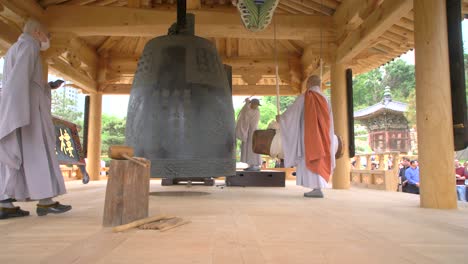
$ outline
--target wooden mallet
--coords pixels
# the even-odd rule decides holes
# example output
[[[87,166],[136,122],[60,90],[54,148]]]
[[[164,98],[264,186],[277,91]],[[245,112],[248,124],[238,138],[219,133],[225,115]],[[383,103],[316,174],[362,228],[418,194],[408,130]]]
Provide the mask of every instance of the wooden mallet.
[[[132,147],[126,146],[121,146],[115,145],[117,146],[110,146],[108,152],[109,157],[113,159],[120,160],[126,159],[136,163],[146,168],[146,167],[150,166],[146,162],[139,160],[133,157],[134,153],[134,151]]]

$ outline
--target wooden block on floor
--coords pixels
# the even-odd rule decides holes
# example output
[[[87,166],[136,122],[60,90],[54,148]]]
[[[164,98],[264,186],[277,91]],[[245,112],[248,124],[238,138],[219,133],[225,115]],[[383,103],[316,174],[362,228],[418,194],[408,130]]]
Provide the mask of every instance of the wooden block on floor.
[[[103,226],[115,226],[125,224],[137,220],[148,217],[149,195],[150,165],[146,168],[134,162],[126,160],[112,160],[110,165],[109,178],[107,184],[104,209]]]
[[[249,186],[262,187],[285,187],[285,172],[283,171],[261,170],[263,171],[237,171],[235,176],[226,177],[226,186],[241,186],[245,187]]]

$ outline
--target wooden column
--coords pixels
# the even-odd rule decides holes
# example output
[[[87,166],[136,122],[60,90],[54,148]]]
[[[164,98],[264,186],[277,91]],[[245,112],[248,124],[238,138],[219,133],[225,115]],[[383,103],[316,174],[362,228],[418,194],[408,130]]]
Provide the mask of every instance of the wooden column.
[[[96,93],[94,94],[90,94],[90,109],[89,120],[88,143],[88,149],[87,170],[91,180],[99,180],[100,175],[101,137],[102,103],[102,94]]]
[[[350,163],[349,150],[348,146],[349,142],[347,112],[346,87],[345,68],[343,64],[333,64],[331,67],[331,101],[333,113],[334,126],[335,134],[341,136],[343,140],[343,157],[336,160],[336,167],[333,173],[332,182],[333,189],[349,189],[350,183]]]
[[[453,162],[454,158],[451,98],[448,51],[446,9],[445,1],[437,0],[414,0],[415,48],[416,94],[416,103],[419,159],[420,169],[420,207],[446,209],[457,208],[457,199],[455,191],[455,182]]]

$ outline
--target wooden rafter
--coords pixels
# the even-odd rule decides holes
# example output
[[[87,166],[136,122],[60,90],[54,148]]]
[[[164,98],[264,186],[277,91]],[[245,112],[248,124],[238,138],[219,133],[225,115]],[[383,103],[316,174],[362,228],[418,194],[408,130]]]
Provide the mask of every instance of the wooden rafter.
[[[86,5],[94,2],[97,0],[70,0],[66,2],[63,4],[70,5]]]
[[[336,54],[336,62],[347,62],[363,50],[368,47],[369,43],[379,37],[393,25],[401,19],[401,17],[408,13],[413,7],[413,0],[387,0],[375,10],[368,17],[359,28],[350,33],[342,43],[338,46]]]
[[[66,79],[68,79],[83,89],[89,92],[93,92],[93,93],[97,91],[97,82],[79,70],[73,67],[69,64],[62,60],[58,58],[52,58],[49,66],[53,71],[57,72]]]
[[[257,96],[261,96],[276,95],[276,85],[233,85],[233,96],[249,96],[254,94]],[[131,89],[132,84],[103,84],[99,89],[105,94],[129,94]],[[293,90],[287,85],[280,85],[280,95],[296,95],[299,93]]]
[[[288,2],[294,3],[299,5],[310,10],[329,16],[333,14],[334,12],[334,10],[333,9],[319,3],[313,1],[295,0],[288,0]]]
[[[303,14],[313,15],[317,14],[317,11],[313,9],[311,9],[303,5],[297,3],[291,0],[286,0],[288,1],[281,1],[281,4],[291,9]]]
[[[40,21],[43,21],[45,14],[44,9],[40,6],[36,0],[20,0],[22,1],[14,0],[0,0],[0,4],[10,9],[20,16],[24,18],[31,17],[33,17]]]
[[[71,32],[81,36],[99,36],[103,35],[112,36],[155,36],[167,34],[167,29],[175,20],[176,16],[175,12],[170,12],[141,9],[133,9],[113,7],[63,6],[50,6],[46,12],[46,24],[51,32]],[[210,37],[225,37],[228,30],[231,37],[248,38],[259,39],[257,38],[271,39],[273,35],[273,28],[271,27],[261,32],[248,32],[239,21],[239,15],[198,10],[194,12],[197,19],[197,31],[201,36]],[[325,37],[331,37],[331,18],[311,16],[299,16],[277,15],[277,39],[296,39],[301,40],[307,37],[316,38],[320,36],[320,25],[326,25],[324,32]]]

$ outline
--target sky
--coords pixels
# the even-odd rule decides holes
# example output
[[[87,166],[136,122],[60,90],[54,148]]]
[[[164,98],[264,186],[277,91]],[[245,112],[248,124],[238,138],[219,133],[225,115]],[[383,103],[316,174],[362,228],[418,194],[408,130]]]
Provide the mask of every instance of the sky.
[[[128,95],[104,95],[103,100],[102,109],[104,114],[113,115],[119,117],[125,117],[127,113],[127,108],[129,97]],[[414,51],[410,51],[405,54],[403,54],[400,58],[409,64],[414,64]],[[462,32],[464,43],[468,40],[468,20],[464,20],[462,23]],[[233,104],[235,108],[241,107],[246,96],[233,96]],[[84,95],[79,95],[78,109],[84,109]],[[0,72],[4,71],[3,70],[3,58],[0,59]],[[54,80],[58,77],[49,74],[49,80]],[[465,51],[468,51],[468,42],[465,46]]]

